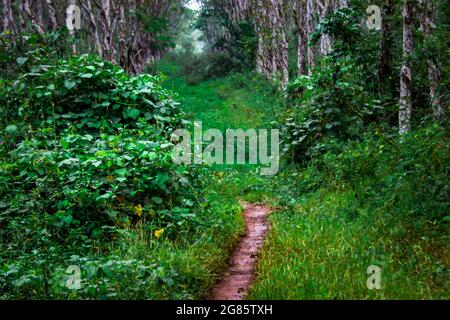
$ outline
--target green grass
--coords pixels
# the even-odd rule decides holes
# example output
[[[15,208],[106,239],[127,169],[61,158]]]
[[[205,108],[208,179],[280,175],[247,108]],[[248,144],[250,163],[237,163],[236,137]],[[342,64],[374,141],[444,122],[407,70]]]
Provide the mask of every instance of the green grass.
[[[270,220],[273,227],[262,251],[257,272],[258,276],[251,295],[252,299],[434,299],[448,299],[448,275],[444,274],[449,262],[445,259],[446,243],[439,239],[425,241],[410,233],[406,223],[393,218],[388,212],[373,212],[367,208],[362,208],[357,219],[350,220],[345,216],[349,206],[354,202],[354,194],[350,191],[331,192],[327,190],[320,190],[304,198],[291,210],[282,209],[273,214]],[[368,290],[366,283],[368,278],[367,269],[371,264],[381,267],[381,290]]]
[[[221,198],[268,204],[276,209],[270,216],[271,228],[261,253],[256,272],[257,277],[251,291],[250,299],[449,299],[448,222],[439,223],[432,215],[438,213],[436,194],[425,195],[426,190],[436,188],[434,180],[425,180],[426,175],[432,175],[437,182],[445,180],[445,152],[438,156],[439,143],[429,150],[430,139],[445,144],[441,136],[425,134],[411,139],[402,149],[398,142],[381,141],[373,146],[365,141],[350,148],[344,143],[307,168],[285,168],[277,177],[261,177],[252,166],[219,168],[214,167],[210,188],[216,190],[218,198],[211,200],[220,204]],[[191,86],[181,77],[166,81],[165,86],[176,88],[183,102],[184,110],[203,123],[204,128],[262,128],[277,119],[283,107],[279,97],[274,95],[264,82],[252,80],[251,76],[236,75],[204,82]],[[369,290],[366,284],[368,277],[367,268],[374,264],[381,268],[381,290]],[[416,162],[416,171],[401,167]],[[427,212],[428,216],[416,216],[421,212]],[[415,192],[419,185],[424,191]],[[441,208],[449,205],[443,200]],[[433,154],[434,158],[429,159],[426,154]],[[412,172],[405,177],[404,171]],[[399,201],[400,194],[405,196]]]
[[[177,93],[177,98],[181,103],[183,110],[189,114],[194,121],[202,121],[204,130],[212,128],[223,130],[230,128],[235,129],[239,128],[244,129],[252,128],[256,129],[265,128],[280,115],[281,109],[280,98],[273,87],[253,73],[245,74],[235,74],[202,82],[196,85],[190,85],[185,78],[179,76],[180,70],[170,62],[163,60],[158,65],[158,70],[169,77],[163,85]]]
[[[449,231],[449,187],[450,155],[448,148],[450,142],[448,132],[439,127],[426,127],[404,138],[402,142],[381,137],[370,137],[361,142],[337,144],[338,149],[330,148],[330,152],[315,160],[306,168],[287,168],[270,182],[263,180],[260,189],[265,191],[262,197],[278,209],[269,217],[272,227],[263,247],[257,269],[257,275],[250,298],[255,299],[449,299],[450,286]],[[381,268],[381,290],[369,290],[366,285],[368,277],[367,268],[373,264]]]
[[[194,235],[179,235],[179,239],[175,242],[166,240],[158,241],[150,241],[143,236],[139,236],[139,231],[119,245],[112,246],[109,259],[114,258],[114,266],[124,262],[137,261],[137,264],[129,264],[122,274],[122,278],[116,278],[117,283],[114,291],[105,297],[110,298],[119,297],[123,299],[201,299],[208,295],[210,289],[226,269],[228,256],[239,237],[243,232],[243,220],[241,215],[242,207],[231,198],[222,197],[221,207],[212,207],[208,213],[210,217],[210,225]],[[142,268],[147,268],[150,280],[142,281]],[[211,198],[215,196],[213,191],[206,196]],[[115,274],[121,274],[119,267]],[[89,279],[93,281],[101,281],[101,279]]]

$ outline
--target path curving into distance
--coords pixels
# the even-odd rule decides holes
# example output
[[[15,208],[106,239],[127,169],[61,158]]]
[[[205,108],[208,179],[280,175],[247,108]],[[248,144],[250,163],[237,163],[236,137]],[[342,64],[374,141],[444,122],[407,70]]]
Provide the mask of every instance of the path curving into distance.
[[[244,214],[246,226],[246,235],[240,241],[238,245],[235,249],[230,259],[228,268],[225,273],[222,279],[217,283],[208,299],[211,300],[243,300],[246,296],[254,279],[254,273],[255,267],[258,257],[258,253],[262,246],[265,237],[269,229],[267,217],[270,212],[269,207],[246,204]]]

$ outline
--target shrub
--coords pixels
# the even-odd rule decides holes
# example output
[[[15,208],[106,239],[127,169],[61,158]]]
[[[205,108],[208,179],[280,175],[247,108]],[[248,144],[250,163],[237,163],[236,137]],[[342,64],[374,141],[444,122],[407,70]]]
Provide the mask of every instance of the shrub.
[[[161,77],[148,75],[132,76],[127,75],[123,70],[109,63],[92,56],[82,56],[60,61],[55,66],[43,65],[37,65],[14,82],[5,81],[0,83],[0,103],[4,106],[0,118],[4,127],[13,124],[18,126],[22,133],[31,134],[30,130],[34,130],[42,126],[54,126],[57,132],[62,129],[74,126],[82,131],[98,135],[99,132],[111,132],[126,125],[135,128],[138,119],[143,118],[163,133],[179,127],[183,124],[183,116],[176,102],[171,99],[170,93],[160,86]]]
[[[53,66],[38,65],[14,82],[4,81],[0,82],[0,99],[3,106],[0,122],[1,141],[0,178],[0,261],[10,272],[3,273],[0,282],[11,290],[18,287],[26,297],[33,291],[51,286],[46,279],[48,270],[46,266],[56,264],[60,269],[62,250],[80,254],[92,254],[93,240],[104,244],[109,240],[118,238],[122,231],[137,227],[146,234],[145,239],[176,239],[181,231],[187,234],[197,228],[200,220],[197,216],[204,207],[198,199],[202,191],[196,167],[175,166],[171,158],[172,144],[169,138],[173,129],[183,126],[186,121],[176,102],[171,97],[171,93],[159,85],[161,78],[149,75],[129,76],[122,70],[97,58],[85,55],[67,60],[62,60]],[[26,281],[9,269],[16,268],[15,260],[19,261],[20,267],[27,270]],[[36,272],[44,275],[31,275]]]
[[[50,225],[58,230],[82,226],[90,234],[98,233],[106,225],[126,227],[141,221],[149,222],[149,228],[164,228],[170,223],[180,226],[184,220],[193,217],[192,207],[196,201],[195,194],[192,190],[193,176],[186,168],[176,166],[171,160],[171,144],[154,136],[153,129],[142,123],[139,130],[123,130],[115,135],[102,134],[97,138],[87,134],[65,133],[55,142],[51,129],[41,133],[33,139],[21,142],[10,154],[9,160],[0,162],[0,194],[4,210],[0,221],[7,224],[16,218],[30,214],[51,215]]]
[[[321,71],[317,71],[313,76],[301,76],[292,81],[287,88],[287,93],[291,98],[293,106],[287,112],[284,130],[287,136],[285,150],[297,162],[304,162],[321,153],[324,139],[328,137],[338,138],[342,140],[353,139],[360,137],[364,130],[366,124],[370,122],[371,117],[377,109],[376,101],[366,94],[364,89],[357,79],[360,69],[349,61],[340,61],[338,68],[342,70],[339,75],[335,73],[335,69],[328,64]],[[344,74],[344,70],[349,72]]]

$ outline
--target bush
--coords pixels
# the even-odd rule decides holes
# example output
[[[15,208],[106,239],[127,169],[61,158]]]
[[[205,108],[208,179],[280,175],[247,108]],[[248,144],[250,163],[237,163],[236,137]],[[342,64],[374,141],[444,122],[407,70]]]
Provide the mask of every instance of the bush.
[[[339,62],[339,69],[343,70],[339,75],[335,73],[335,69],[327,63],[325,68],[311,76],[301,76],[292,81],[287,88],[287,92],[291,99],[292,108],[287,112],[284,130],[287,136],[285,150],[294,161],[305,163],[310,159],[322,153],[324,139],[331,137],[338,138],[344,141],[348,139],[354,139],[361,136],[366,126],[377,109],[376,101],[366,94],[363,87],[359,82],[358,77],[360,69],[347,60]],[[344,70],[349,72],[344,74]]]
[[[107,253],[110,247],[106,245],[113,240],[122,243],[124,235],[137,236],[128,230],[141,230],[141,237],[150,243],[154,240],[175,241],[183,234],[186,242],[208,218],[201,213],[205,207],[199,200],[202,189],[197,168],[174,165],[171,158],[173,145],[170,141],[172,131],[186,124],[185,115],[171,97],[171,93],[160,86],[161,77],[146,75],[130,76],[120,69],[95,57],[85,56],[59,61],[53,66],[39,65],[16,80],[0,82],[0,98],[3,108],[0,117],[0,248],[0,286],[6,290],[1,295],[19,297],[50,297],[52,292],[65,297],[78,294],[64,288],[63,281],[66,260],[91,261],[93,265],[108,264],[108,258],[101,254],[98,259],[93,256],[103,250]],[[165,268],[148,283],[145,271],[140,279],[142,260],[132,262],[134,272],[122,276],[139,278],[140,286],[155,286],[161,277],[169,279],[177,277],[173,268]],[[106,279],[113,273],[104,268],[104,274],[91,277],[92,282],[100,276],[99,285],[87,289],[82,296],[97,297],[105,292],[113,293],[115,289],[109,286],[119,282]]]
[[[97,235],[105,225],[126,227],[141,221],[147,222],[150,229],[167,227],[170,223],[179,227],[188,219],[193,217],[192,207],[196,201],[195,194],[191,189],[193,175],[185,168],[176,166],[171,160],[171,145],[163,139],[157,139],[153,134],[153,129],[142,122],[139,130],[125,130],[115,135],[102,134],[98,139],[90,135],[69,132],[62,134],[59,140],[55,141],[51,130],[46,130],[33,139],[21,142],[10,154],[9,160],[0,162],[0,196],[5,209],[0,220],[8,225],[12,220],[30,214],[51,215],[50,224],[57,231],[73,227],[84,227],[88,235]]]
[[[326,150],[323,156],[312,161],[311,166],[317,168],[322,174],[318,180],[322,181],[323,186],[348,186],[353,190],[360,201],[370,202],[385,209],[389,207],[393,215],[405,217],[407,221],[418,223],[424,220],[442,222],[450,220],[448,214],[450,194],[450,180],[448,174],[450,170],[450,137],[445,129],[436,125],[432,126],[427,125],[413,133],[397,138],[393,138],[378,132],[366,134],[362,140],[345,143],[335,141],[328,141]]]
[[[72,55],[72,45],[75,39],[68,37],[67,30],[60,30],[45,34],[29,33],[13,34],[6,32],[0,34],[0,78],[5,79],[15,79],[20,74],[30,72],[33,67],[37,65],[52,65],[62,57],[67,57]]]
[[[158,221],[158,227],[166,226],[170,223],[181,226],[184,218],[193,217],[190,208],[194,206],[195,193],[188,191],[194,172],[174,165],[171,160],[172,145],[169,140],[171,132],[185,123],[184,116],[168,91],[159,87],[160,78],[147,75],[132,77],[113,65],[90,56],[80,56],[67,61],[61,61],[55,66],[40,66],[21,77],[10,87],[7,82],[2,82],[0,89],[4,112],[1,116],[2,123],[7,125],[3,130],[2,152],[6,156],[0,163],[0,193],[2,206],[5,210],[0,221],[8,225],[16,218],[30,214],[51,215],[52,225],[58,228],[83,227],[92,236],[104,225],[129,225],[152,213],[153,217],[146,220]]]
[[[75,127],[83,131],[97,135],[101,132],[112,132],[125,126],[136,128],[137,119],[143,118],[163,134],[169,133],[183,124],[183,115],[175,101],[171,99],[170,93],[160,86],[161,77],[148,75],[132,76],[127,75],[123,70],[109,63],[92,56],[85,55],[80,57],[59,61],[55,66],[41,65],[33,67],[30,72],[25,74],[13,82],[5,81],[0,83],[0,103],[4,106],[0,118],[3,126],[16,125],[22,133],[30,135],[31,131],[42,126],[54,126],[57,132],[68,127]]]

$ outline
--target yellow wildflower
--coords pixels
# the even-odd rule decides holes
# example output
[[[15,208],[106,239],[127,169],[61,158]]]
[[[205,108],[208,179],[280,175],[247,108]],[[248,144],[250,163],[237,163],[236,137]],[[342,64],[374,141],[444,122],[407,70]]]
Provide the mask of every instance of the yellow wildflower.
[[[156,238],[160,238],[164,232],[164,229],[159,229],[161,230],[156,230],[154,233],[154,234]]]
[[[134,207],[135,214],[139,216],[140,217],[142,215],[143,209],[141,205],[139,204]]]

